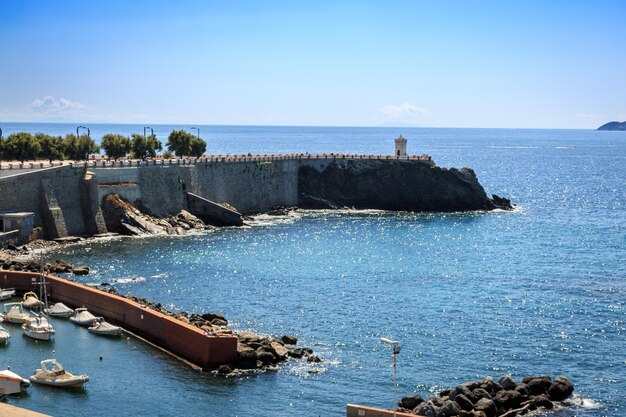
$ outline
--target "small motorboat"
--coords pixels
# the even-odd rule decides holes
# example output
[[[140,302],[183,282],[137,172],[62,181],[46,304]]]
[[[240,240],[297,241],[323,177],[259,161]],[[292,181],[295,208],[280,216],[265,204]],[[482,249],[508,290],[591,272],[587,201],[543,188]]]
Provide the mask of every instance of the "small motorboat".
[[[7,288],[3,289],[0,289],[0,301],[3,301],[9,299],[15,295],[15,289],[11,288]]]
[[[84,326],[90,326],[94,323],[92,322],[97,319],[94,315],[89,312],[86,308],[77,308],[74,313],[69,319],[71,321],[77,324]]]
[[[34,339],[48,341],[53,341],[55,334],[55,330],[45,317],[35,317],[31,318],[22,325],[23,331],[25,335]]]
[[[33,292],[28,292],[24,294],[22,303],[24,307],[24,308],[31,309],[40,307],[44,305],[44,303],[38,299],[37,295]]]
[[[4,313],[0,315],[0,316],[5,323],[11,323],[20,324],[24,323],[31,317],[29,313],[25,313],[21,302],[16,302],[14,303],[8,303],[4,304]]]
[[[52,308],[45,310],[44,310],[49,316],[63,318],[69,318],[74,312],[74,310],[68,307],[64,304],[59,302],[59,303],[54,304]]]
[[[92,326],[88,327],[88,331],[95,334],[114,337],[119,337],[122,333],[122,329],[119,327],[111,324],[105,321],[100,317],[92,322]]]
[[[8,395],[13,394],[19,394],[31,385],[29,379],[25,379],[13,372],[7,369],[0,371],[0,394],[4,394]]]
[[[10,338],[10,334],[8,330],[1,326],[0,327],[0,344],[5,344],[7,343],[9,338]]]
[[[74,375],[64,370],[63,366],[55,359],[48,359],[41,362],[41,369],[37,369],[34,375],[30,376],[30,382],[59,387],[72,388],[81,388],[90,378],[86,375]]]

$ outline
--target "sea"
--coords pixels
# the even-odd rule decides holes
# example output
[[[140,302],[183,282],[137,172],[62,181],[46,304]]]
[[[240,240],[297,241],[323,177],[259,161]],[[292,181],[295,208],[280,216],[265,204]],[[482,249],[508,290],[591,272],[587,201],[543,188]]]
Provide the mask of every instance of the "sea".
[[[392,154],[396,136],[407,137],[409,154],[428,154],[441,167],[471,167],[488,193],[510,198],[516,210],[443,214],[372,211],[302,211],[283,216],[254,216],[248,226],[183,237],[116,238],[70,246],[46,256],[92,267],[92,273],[75,280],[92,284],[109,283],[120,292],[150,299],[176,311],[225,313],[231,328],[278,336],[285,334],[297,336],[300,345],[311,347],[323,361],[317,365],[295,360],[275,371],[228,379],[200,373],[133,338],[114,340],[99,338],[67,322],[54,320],[58,334],[55,343],[34,342],[23,337],[18,327],[11,326],[12,338],[7,347],[0,347],[0,368],[8,366],[23,376],[31,375],[40,360],[55,356],[72,373],[87,373],[92,379],[80,393],[33,386],[27,396],[7,400],[12,404],[57,416],[343,416],[348,402],[391,409],[394,399],[394,380],[390,347],[379,340],[384,337],[398,341],[402,347],[397,359],[397,398],[417,392],[425,397],[467,381],[512,374],[517,381],[527,375],[569,376],[575,386],[575,395],[567,405],[538,416],[626,416],[626,132],[575,130],[312,127],[234,126],[196,126],[207,143],[207,153],[337,153]],[[75,125],[0,123],[5,137],[16,130],[62,134],[75,132]],[[103,133],[144,133],[141,125],[88,125],[97,143]],[[169,131],[192,126],[150,126],[164,143]]]

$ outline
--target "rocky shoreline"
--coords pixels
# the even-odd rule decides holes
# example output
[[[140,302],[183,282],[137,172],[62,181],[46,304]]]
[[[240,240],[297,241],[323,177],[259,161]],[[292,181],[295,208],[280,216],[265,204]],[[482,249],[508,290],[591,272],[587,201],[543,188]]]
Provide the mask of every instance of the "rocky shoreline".
[[[511,375],[504,375],[496,383],[490,376],[481,381],[472,381],[461,384],[454,388],[441,391],[438,395],[432,396],[426,400],[417,394],[402,398],[398,404],[398,411],[426,417],[512,417],[526,414],[532,411],[540,409],[548,410],[555,408],[555,403],[559,403],[570,397],[574,390],[573,384],[567,377],[559,376],[553,380],[548,376],[526,376],[518,384]]]
[[[298,340],[294,335],[284,335],[280,337],[261,335],[247,331],[237,332],[228,328],[228,321],[222,313],[209,313],[199,314],[182,311],[172,311],[166,308],[160,303],[156,303],[143,298],[127,295],[123,295],[119,293],[106,282],[95,287],[101,290],[127,298],[149,308],[196,327],[204,331],[206,335],[227,336],[236,336],[238,340],[238,362],[224,364],[211,371],[215,374],[236,376],[259,371],[277,371],[279,365],[292,359],[303,360],[312,364],[323,362],[310,348],[297,346]],[[308,373],[318,373],[323,370],[316,368],[311,368]]]

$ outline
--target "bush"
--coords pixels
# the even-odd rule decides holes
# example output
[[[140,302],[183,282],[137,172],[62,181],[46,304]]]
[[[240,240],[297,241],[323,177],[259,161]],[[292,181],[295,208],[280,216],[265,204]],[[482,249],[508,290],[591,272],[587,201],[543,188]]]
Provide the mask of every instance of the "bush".
[[[170,150],[165,150],[162,155],[164,159],[172,159],[173,154],[172,153]]]
[[[190,156],[199,157],[203,155],[206,150],[206,142],[203,140],[183,130],[179,130],[177,131],[172,131],[168,137],[166,145],[170,151],[174,152],[177,157],[186,156]]]

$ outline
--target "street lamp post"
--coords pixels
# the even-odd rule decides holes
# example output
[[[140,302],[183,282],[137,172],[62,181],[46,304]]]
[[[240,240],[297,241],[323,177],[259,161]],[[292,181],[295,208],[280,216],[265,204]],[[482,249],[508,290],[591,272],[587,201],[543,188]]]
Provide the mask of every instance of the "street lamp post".
[[[197,130],[197,138],[200,139],[200,129],[196,127],[191,127],[190,130]]]
[[[393,352],[391,356],[393,360],[394,378],[394,394],[393,407],[394,417],[396,416],[397,404],[397,373],[396,358],[400,351],[400,344],[398,341],[394,341],[386,338],[381,338],[380,340],[381,342],[389,345],[393,347]]]
[[[76,131],[76,137],[78,140],[79,136],[79,129],[86,129],[87,131],[87,136],[90,137],[90,129],[88,127],[82,126],[77,126]]]
[[[153,129],[151,127],[147,126],[146,125],[143,129],[143,131],[144,141],[146,138],[146,129],[150,129],[151,133],[151,136],[154,135]]]

